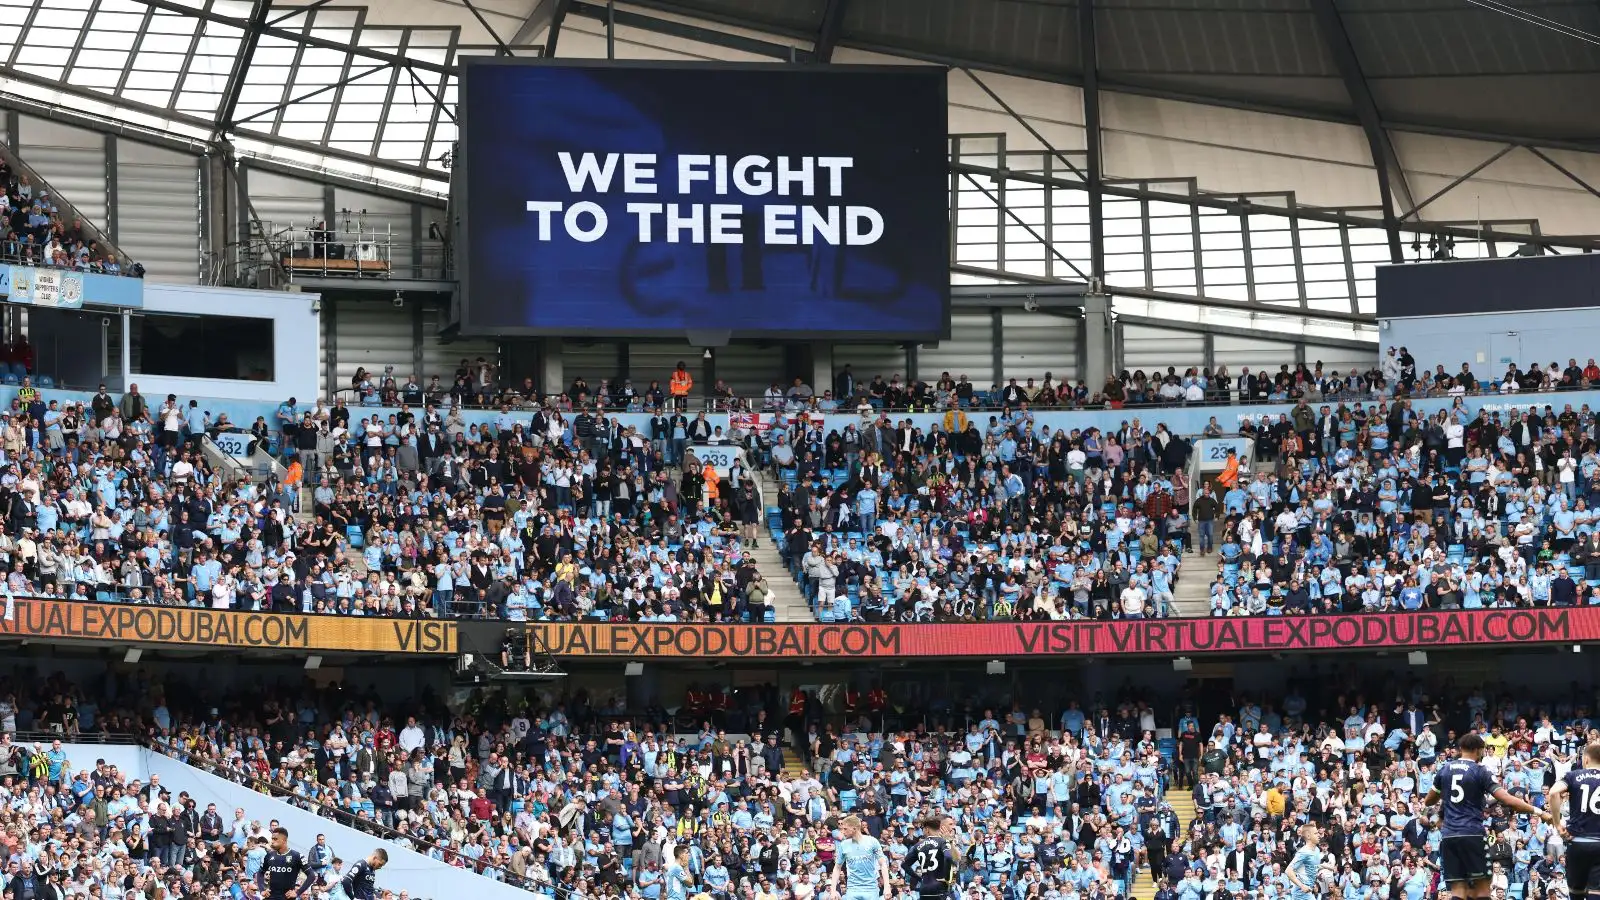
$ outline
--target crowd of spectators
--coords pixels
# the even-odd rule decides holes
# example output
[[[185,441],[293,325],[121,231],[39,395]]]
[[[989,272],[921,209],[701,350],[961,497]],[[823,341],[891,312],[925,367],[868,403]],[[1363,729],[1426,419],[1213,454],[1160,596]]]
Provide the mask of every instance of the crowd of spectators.
[[[886,719],[825,711],[815,695],[791,699],[789,717],[771,686],[733,690],[732,712],[685,731],[661,708],[632,709],[603,697],[480,693],[452,710],[430,695],[388,704],[375,692],[325,686],[222,688],[203,679],[133,673],[108,677],[110,715],[135,726],[154,746],[195,765],[463,868],[556,898],[664,897],[664,873],[683,846],[693,890],[715,897],[799,900],[824,896],[841,814],[858,814],[886,849],[896,883],[885,895],[908,897],[900,866],[916,824],[932,813],[950,817],[960,858],[954,891],[973,900],[1126,898],[1141,872],[1153,877],[1156,900],[1275,900],[1289,895],[1285,872],[1303,823],[1320,822],[1327,856],[1320,897],[1421,900],[1437,895],[1438,822],[1421,804],[1460,733],[1479,731],[1490,748],[1485,763],[1509,791],[1536,804],[1598,734],[1591,716],[1593,689],[1546,692],[1542,701],[1449,684],[1367,679],[1351,667],[1298,673],[1271,695],[1186,695],[1158,704],[1130,685],[1112,696],[1039,709],[1025,697],[969,695],[953,707],[930,709],[896,696]],[[125,798],[154,792],[133,784],[104,802],[93,779],[41,749],[42,761],[11,782],[10,815],[22,810],[24,856],[55,858],[56,843],[38,828],[74,823],[66,839],[117,846],[116,825],[149,835],[154,806]],[[1562,838],[1554,827],[1494,807],[1486,829],[1496,899],[1562,898]],[[96,705],[59,677],[20,682],[31,687],[6,698],[17,725],[42,723],[54,707]],[[132,877],[142,866],[118,869],[115,849],[90,855],[90,881]],[[233,859],[245,813],[215,810],[225,859]],[[103,802],[118,803],[126,816],[85,828]],[[1194,815],[1180,817],[1171,800],[1179,790],[1191,798]],[[201,824],[196,856],[204,869],[211,840]],[[202,892],[180,875],[175,893]]]
[[[100,737],[137,738],[143,722],[137,713],[110,710],[102,717],[99,704],[59,674],[42,679],[32,674],[0,680],[0,894],[8,900],[266,900],[261,875],[271,830],[279,825],[266,801],[248,808],[218,809],[215,803],[201,805],[186,791],[173,792],[154,775],[146,783],[99,757],[73,758],[94,749],[71,741]],[[345,865],[323,835],[304,835],[313,872],[305,900],[328,900],[345,896],[338,886]],[[383,889],[378,895],[385,900],[398,895]]]
[[[47,190],[37,189],[27,176],[16,172],[6,163],[0,161],[0,254],[6,261],[27,265],[74,270],[89,273],[142,276],[144,269],[135,265],[124,266],[117,256],[91,239],[91,231],[80,218],[64,221],[61,207]]]
[[[1594,414],[1588,408],[1466,415],[1463,403],[1423,416],[1406,396],[1363,402],[1300,399],[1287,414],[1243,419],[1237,433],[1255,439],[1255,463],[1221,483],[1189,484],[1190,438],[1130,412],[1117,429],[1052,429],[1025,399],[994,412],[950,408],[930,423],[861,403],[849,424],[825,434],[815,416],[734,417],[727,427],[667,400],[645,422],[603,409],[505,406],[487,423],[405,387],[398,410],[382,415],[343,402],[286,403],[242,427],[292,466],[264,484],[208,462],[199,438],[239,426],[186,400],[101,391],[86,401],[49,399],[27,376],[0,422],[0,559],[9,592],[144,603],[363,615],[708,622],[770,620],[772,589],[754,562],[758,543],[770,538],[822,620],[923,621],[1155,617],[1172,614],[1179,578],[1195,578],[1193,554],[1220,550],[1211,604],[1215,614],[1567,604],[1599,597],[1600,551],[1592,510],[1600,495]],[[689,446],[735,444],[747,451],[725,474],[690,457]],[[778,488],[763,496],[754,470],[769,466]],[[1201,436],[1230,434],[1214,417]]]
[[[1594,359],[1508,367],[1503,373],[1476,374],[1466,362],[1450,373],[1441,362],[1428,371],[1405,347],[1390,347],[1374,366],[1343,371],[1319,361],[1269,368],[1244,366],[1234,373],[1228,366],[1122,370],[1097,386],[1053,376],[1010,378],[982,385],[944,370],[933,380],[907,379],[898,373],[863,378],[848,364],[833,375],[832,383],[815,387],[799,376],[786,383],[774,382],[759,394],[739,394],[721,378],[695,393],[696,380],[681,361],[664,383],[661,379],[602,378],[593,384],[578,374],[565,387],[541,391],[529,377],[516,384],[501,378],[497,364],[483,357],[461,359],[452,378],[398,376],[392,366],[379,374],[360,368],[351,378],[348,394],[358,405],[451,405],[524,409],[549,406],[568,412],[589,408],[636,413],[689,405],[723,411],[847,413],[866,407],[880,411],[941,412],[948,410],[998,410],[1028,407],[1037,411],[1158,406],[1374,401],[1398,397],[1437,397],[1574,390],[1600,387],[1600,366]]]

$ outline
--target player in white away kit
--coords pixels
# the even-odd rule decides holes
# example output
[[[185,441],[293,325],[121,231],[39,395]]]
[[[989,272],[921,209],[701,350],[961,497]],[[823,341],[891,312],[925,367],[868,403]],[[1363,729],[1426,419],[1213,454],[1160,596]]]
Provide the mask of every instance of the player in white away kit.
[[[860,819],[852,814],[841,820],[839,827],[842,838],[836,848],[837,861],[830,877],[830,895],[843,900],[885,900],[889,895],[890,883],[887,859],[880,842],[866,832]],[[846,884],[842,897],[838,889],[842,875]]]

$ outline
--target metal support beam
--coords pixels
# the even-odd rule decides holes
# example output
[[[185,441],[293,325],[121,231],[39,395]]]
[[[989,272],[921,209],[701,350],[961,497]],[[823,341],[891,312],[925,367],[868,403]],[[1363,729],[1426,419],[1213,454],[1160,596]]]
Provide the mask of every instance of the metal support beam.
[[[1334,0],[1311,0],[1322,37],[1339,70],[1358,120],[1366,134],[1378,181],[1384,227],[1387,234],[1392,263],[1404,262],[1399,218],[1394,213],[1397,198],[1401,206],[1412,206],[1412,197],[1396,152],[1384,127],[1369,85],[1353,47],[1343,19]]]
[[[118,243],[118,229],[120,193],[119,180],[118,141],[114,135],[106,134],[103,138],[105,177],[105,189],[107,213],[106,218],[105,236],[114,245]]]
[[[1048,150],[1051,158],[1058,160],[1082,180],[1087,181],[1089,176],[1076,165],[1062,152],[1058,150],[1029,122],[1012,107],[971,69],[963,67],[962,71],[993,101],[1008,115],[1024,128],[1041,146]],[[1006,161],[1002,158],[999,162],[1003,167]]]
[[[1045,237],[1032,225],[1026,222],[1013,211],[1007,208],[995,191],[986,188],[970,174],[963,174],[970,184],[992,201],[1003,217],[1009,217],[1032,237],[1043,245],[1049,253],[1064,263],[1082,278],[1090,278],[1078,266],[1065,256]],[[1047,278],[1047,283],[1055,280]]]
[[[392,65],[406,66],[440,74],[454,74],[455,66],[424,60],[409,60],[396,54],[354,44],[315,36],[300,30],[286,29],[265,25],[259,29],[260,36],[270,36],[295,44],[347,53],[360,57],[384,61]],[[190,18],[242,28],[249,29],[251,20],[199,8],[170,0],[139,0],[150,9],[178,14]]]
[[[1413,218],[1422,209],[1468,180],[1478,173],[1514,150],[1516,146],[1508,144],[1476,166],[1459,176],[1400,216],[1402,220]]]
[[[1089,278],[1092,290],[1098,291],[1105,279],[1105,239],[1103,197],[1104,186],[1101,139],[1101,119],[1095,10],[1093,0],[1079,0],[1079,15],[1080,57],[1083,76],[1083,107],[1086,142],[1086,158],[1083,176],[1088,196],[1090,269]],[[1090,379],[1104,379],[1109,371],[1090,372]]]
[[[512,40],[513,45],[525,40],[530,40],[540,27],[548,26],[542,54],[544,58],[555,58],[561,28],[571,7],[571,0],[541,0]]]
[[[257,48],[264,29],[269,26],[267,21],[273,0],[257,0],[245,30],[239,53],[230,72],[222,103],[219,107],[216,119],[218,132],[230,129],[234,123],[234,116],[246,79],[251,60]],[[197,34],[204,29],[197,27]]]
[[[1580,177],[1536,147],[1528,147],[1531,152],[1557,171],[1590,193],[1600,199],[1600,191]]]
[[[460,0],[494,42],[497,48],[495,55],[509,57],[514,55],[507,43],[503,40],[471,0]]]
[[[221,126],[229,130],[262,117],[273,115],[289,107],[343,87],[360,79],[391,67],[381,64],[356,73],[350,74],[336,82],[308,91],[300,96],[294,97],[255,112],[241,119],[234,121],[224,121]]]
[[[1311,344],[1315,346],[1376,352],[1377,342],[1369,342],[1353,339],[1276,333],[1269,330],[1171,320],[1118,313],[1118,322],[1141,326],[1157,327],[1168,330],[1202,334],[1208,336],[1229,336],[1260,340],[1280,341],[1286,344]]]
[[[990,311],[991,319],[991,357],[992,381],[997,384],[1004,381],[1004,334],[1003,311],[999,308],[995,308]]]
[[[827,0],[814,47],[814,57],[816,62],[827,63],[831,62],[832,56],[841,34],[849,0]]]
[[[607,5],[586,0],[571,0],[568,13],[602,23],[613,22],[615,26],[628,27],[726,48],[782,61],[799,60],[810,61],[811,51],[797,51],[794,47],[742,36],[724,33],[693,25],[646,15],[626,10],[616,10],[608,16]]]

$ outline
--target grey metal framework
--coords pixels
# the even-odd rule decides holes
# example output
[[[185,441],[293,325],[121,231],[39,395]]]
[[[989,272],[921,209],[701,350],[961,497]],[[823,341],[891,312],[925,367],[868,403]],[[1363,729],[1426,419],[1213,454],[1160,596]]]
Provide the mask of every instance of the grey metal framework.
[[[455,139],[456,72],[465,55],[561,56],[563,30],[603,28],[606,54],[650,56],[636,35],[655,35],[678,55],[722,55],[797,63],[829,63],[845,48],[956,67],[1042,147],[1018,152],[1000,135],[956,135],[951,146],[951,232],[956,278],[973,283],[1083,283],[1123,296],[1347,322],[1371,321],[1372,266],[1432,255],[1431,241],[1453,242],[1455,256],[1504,255],[1532,244],[1550,252],[1600,246],[1593,236],[1546,236],[1535,218],[1473,222],[1426,219],[1431,204],[1516,149],[1531,153],[1569,183],[1600,199],[1600,187],[1556,153],[1597,153],[1600,119],[1578,98],[1600,94],[1600,47],[1457,0],[486,0],[295,0],[0,0],[0,90],[68,117],[86,112],[169,134],[228,159],[255,156],[312,168],[329,159],[346,163],[344,174],[437,194],[445,186]],[[1297,200],[1292,185],[1262,184],[1260,191],[1218,194],[1182,171],[1160,180],[1108,178],[1102,98],[1108,91],[1359,126],[1367,141],[1378,203],[1340,208],[1313,207]],[[1498,149],[1476,167],[1420,198],[1395,147],[1403,133],[1493,141]],[[989,82],[991,73],[1080,88],[1081,108],[1062,111],[1062,121],[1082,122],[1083,149],[1057,148]],[[1571,28],[1600,33],[1600,5],[1590,0],[1522,0],[1518,8]]]

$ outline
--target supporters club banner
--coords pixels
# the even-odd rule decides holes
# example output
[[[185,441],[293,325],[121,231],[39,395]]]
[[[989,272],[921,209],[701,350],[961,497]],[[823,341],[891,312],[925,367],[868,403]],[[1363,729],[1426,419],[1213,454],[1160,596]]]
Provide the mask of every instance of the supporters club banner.
[[[197,647],[396,654],[454,654],[457,643],[457,630],[454,622],[263,613],[26,598],[7,600],[4,618],[0,618],[0,637],[96,641],[121,645],[160,644]]]
[[[1503,610],[1323,616],[1176,619],[1121,622],[987,623],[971,624],[729,625],[533,623],[527,626],[534,650],[560,658],[860,659],[910,657],[995,657],[1153,655],[1172,657],[1211,654],[1291,651],[1404,649],[1514,643],[1578,643],[1600,640],[1600,607],[1549,610]]]

